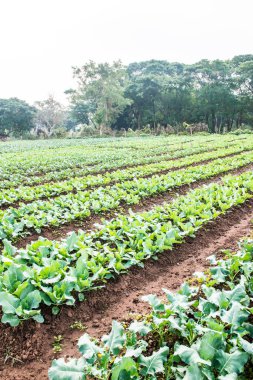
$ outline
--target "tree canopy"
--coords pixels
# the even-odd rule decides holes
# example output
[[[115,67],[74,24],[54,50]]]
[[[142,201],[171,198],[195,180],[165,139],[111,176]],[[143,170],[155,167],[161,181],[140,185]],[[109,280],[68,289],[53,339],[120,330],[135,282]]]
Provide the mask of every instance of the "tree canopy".
[[[84,117],[88,116],[90,122],[100,129],[101,134],[104,127],[110,127],[117,119],[127,106],[131,104],[131,100],[125,95],[125,91],[127,84],[127,73],[120,61],[109,64],[108,63],[100,64],[91,61],[79,68],[74,66],[74,76],[77,80],[78,86],[75,91],[67,91],[71,95],[72,107],[72,112],[75,118],[80,119],[80,113],[79,113],[81,106],[85,108]]]
[[[69,96],[69,105],[66,109],[52,96],[31,106],[24,101],[16,98],[0,99],[0,135],[19,136],[32,129],[35,135],[41,135],[45,137],[58,136],[64,136],[68,130],[88,131],[92,133],[97,130],[100,134],[112,130],[131,129],[136,130],[145,127],[158,131],[160,127],[164,127],[173,132],[184,130],[193,131],[200,126],[212,133],[224,133],[239,128],[243,125],[253,128],[253,54],[235,56],[232,60],[218,60],[210,61],[205,59],[190,65],[162,60],[152,60],[141,62],[133,62],[126,66],[119,61],[108,63],[97,63],[90,61],[79,67],[73,67],[73,74],[76,84],[74,88],[66,91]]]
[[[38,134],[42,133],[44,136],[49,137],[55,134],[55,130],[63,125],[64,121],[66,115],[62,106],[59,102],[58,103],[51,94],[48,98],[43,101],[38,101],[35,103],[37,111],[34,121],[35,123],[35,133]]]
[[[18,136],[22,135],[27,131],[31,130],[33,126],[33,120],[36,113],[36,109],[24,101],[17,98],[10,98],[8,99],[0,99],[0,133],[3,135],[9,135]]]
[[[233,127],[237,128],[244,124],[253,125],[253,55],[242,55],[226,61],[218,60],[211,61],[204,60],[192,65],[155,60],[132,63],[124,67],[120,62],[116,62],[111,65],[107,63],[97,64],[91,61],[79,68],[74,67],[74,77],[77,81],[77,89],[70,91],[73,117],[81,121],[82,114],[85,120],[100,126],[108,126],[115,129],[128,128],[137,129],[147,125],[155,129],[158,125],[165,126],[170,125],[176,130],[178,125],[185,123],[206,123],[210,132],[219,132],[230,131]]]

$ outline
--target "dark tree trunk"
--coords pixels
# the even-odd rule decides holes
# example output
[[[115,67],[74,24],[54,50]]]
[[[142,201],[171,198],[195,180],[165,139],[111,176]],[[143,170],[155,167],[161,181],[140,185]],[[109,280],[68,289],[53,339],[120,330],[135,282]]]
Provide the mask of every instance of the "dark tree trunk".
[[[209,129],[211,133],[215,133],[215,130],[216,120],[214,111],[212,111],[210,116],[208,126],[209,124]]]
[[[153,99],[153,128],[155,132],[156,124],[156,113],[155,106],[155,102]]]

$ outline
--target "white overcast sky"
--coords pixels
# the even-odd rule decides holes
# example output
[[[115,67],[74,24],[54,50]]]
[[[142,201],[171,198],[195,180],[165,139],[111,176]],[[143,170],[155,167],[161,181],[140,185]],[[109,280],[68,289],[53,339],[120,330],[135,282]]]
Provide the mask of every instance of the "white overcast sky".
[[[212,59],[224,59],[231,58],[235,55],[253,53],[253,30],[252,26],[253,0],[0,0],[0,98],[18,97],[32,103],[36,100],[42,100],[52,93],[60,102],[65,100],[64,91],[74,85],[71,66],[80,65],[91,59],[98,62],[111,61],[121,59],[124,63],[152,59],[161,59],[189,63],[193,63],[203,58]]]

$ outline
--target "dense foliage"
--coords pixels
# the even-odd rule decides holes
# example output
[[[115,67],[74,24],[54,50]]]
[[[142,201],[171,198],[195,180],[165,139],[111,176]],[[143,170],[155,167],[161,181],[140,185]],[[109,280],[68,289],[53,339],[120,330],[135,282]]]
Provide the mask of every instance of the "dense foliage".
[[[144,62],[132,63],[124,68],[119,63],[115,63],[111,66],[107,64],[96,65],[94,62],[90,62],[79,68],[74,68],[74,74],[78,81],[77,89],[71,91],[72,111],[73,116],[80,120],[80,115],[76,114],[82,106],[86,106],[83,123],[90,117],[91,122],[98,127],[105,125],[117,129],[126,128],[139,129],[148,125],[154,130],[168,126],[175,132],[191,124],[204,123],[210,132],[217,132],[230,131],[232,127],[237,128],[244,124],[253,125],[253,115],[252,111],[253,99],[253,55],[242,55],[226,61],[218,60],[212,61],[204,60],[192,65],[153,60]],[[113,112],[113,107],[117,107],[117,112]],[[110,110],[114,117],[109,118]],[[113,91],[110,83],[114,83]],[[113,79],[118,77],[118,83]]]
[[[96,63],[92,61],[85,63],[82,67],[73,67],[73,73],[76,84],[73,89],[66,90],[70,101],[69,106],[64,107],[51,95],[46,99],[35,102],[34,108],[18,98],[0,99],[0,134],[5,134],[9,136],[27,136],[27,132],[31,132],[33,137],[76,137],[117,133],[125,133],[128,129],[130,134],[137,130],[141,133],[176,133],[180,132],[189,133],[207,131],[213,133],[221,133],[242,128],[251,128],[253,124],[253,54],[237,56],[230,60],[216,60],[212,61],[204,60],[191,65],[154,60],[131,63],[126,67],[119,61],[111,64],[107,63]]]
[[[0,132],[1,136],[7,136],[11,135],[16,136],[20,136],[26,132],[30,131],[33,126],[33,120],[36,113],[36,109],[28,104],[24,101],[16,98],[11,98],[9,99],[0,99]]]

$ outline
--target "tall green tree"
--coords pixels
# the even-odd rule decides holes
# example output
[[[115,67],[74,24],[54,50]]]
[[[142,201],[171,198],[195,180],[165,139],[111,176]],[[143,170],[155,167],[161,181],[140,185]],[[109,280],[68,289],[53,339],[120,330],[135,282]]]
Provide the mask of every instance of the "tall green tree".
[[[17,98],[11,98],[7,99],[0,99],[0,134],[12,135],[17,137],[22,135],[26,132],[31,130],[34,126],[34,118],[36,114],[36,109],[30,105],[26,102]]]
[[[111,64],[105,63],[97,64],[92,61],[90,61],[81,67],[74,67],[74,77],[77,81],[77,86],[76,90],[68,91],[71,96],[71,113],[78,119],[78,111],[82,108],[88,116],[91,123],[99,129],[101,134],[102,134],[104,128],[111,127],[115,121],[123,112],[126,107],[132,102],[125,94],[126,87],[128,83],[128,76],[124,67],[120,61]]]
[[[185,74],[185,65],[177,63],[171,63],[164,61],[151,60],[151,61],[130,64],[128,68],[130,83],[127,89],[127,94],[133,101],[130,111],[134,116],[135,128],[140,128],[142,125],[149,124],[155,129],[160,124],[164,125],[171,124],[175,125],[185,120],[193,101],[191,91],[189,84],[189,78]]]
[[[218,133],[229,131],[233,128],[239,128],[244,124],[253,126],[253,55],[248,54],[235,57],[231,60],[202,60],[195,64],[189,65],[158,60],[131,63],[125,69],[119,62],[112,65],[89,63],[80,68],[74,68],[74,75],[78,82],[77,89],[71,92],[73,120],[87,123],[87,121],[99,127],[107,126],[117,129],[126,128],[139,129],[147,125],[156,131],[158,126],[172,126],[176,132],[182,129],[183,123],[192,124],[204,123],[212,133]]]
[[[40,101],[35,102],[36,107],[37,111],[34,122],[35,122],[35,133],[38,135],[42,133],[45,137],[50,137],[54,135],[57,128],[63,127],[65,118],[66,118],[66,113],[62,105],[57,101],[55,99],[51,94],[46,100]]]

